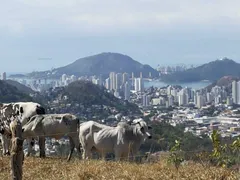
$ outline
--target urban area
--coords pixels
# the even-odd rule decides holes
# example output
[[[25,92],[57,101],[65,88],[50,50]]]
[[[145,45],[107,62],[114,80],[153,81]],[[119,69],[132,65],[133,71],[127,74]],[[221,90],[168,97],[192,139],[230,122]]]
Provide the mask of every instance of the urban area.
[[[47,90],[50,88],[55,88],[67,86],[72,82],[79,80],[83,80],[90,81],[94,84],[104,87],[117,98],[137,104],[145,116],[148,117],[152,121],[162,121],[167,122],[173,126],[179,124],[183,124],[185,127],[185,132],[191,132],[197,136],[208,135],[210,136],[213,130],[218,130],[221,134],[222,137],[233,137],[240,136],[240,82],[233,81],[231,92],[225,87],[214,86],[209,89],[205,88],[195,90],[195,89],[173,85],[158,88],[156,87],[144,88],[144,82],[148,81],[152,81],[150,73],[148,78],[143,78],[141,72],[138,76],[134,74],[111,72],[108,78],[94,76],[88,77],[83,77],[69,76],[65,74],[58,80],[52,80],[46,79],[42,80],[22,79],[11,79],[21,83],[39,92]],[[48,155],[56,153],[56,146],[53,144],[65,144],[69,142],[66,138],[58,142],[56,141],[48,141],[46,146]],[[6,72],[1,75],[3,80],[7,79]],[[119,114],[115,114],[116,122]],[[34,148],[37,150],[38,147]]]

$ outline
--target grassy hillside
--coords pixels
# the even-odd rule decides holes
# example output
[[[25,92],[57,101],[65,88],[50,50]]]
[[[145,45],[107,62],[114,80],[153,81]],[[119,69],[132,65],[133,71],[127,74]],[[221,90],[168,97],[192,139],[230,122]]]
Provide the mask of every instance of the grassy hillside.
[[[65,159],[49,158],[45,159],[33,158],[26,158],[24,163],[23,170],[23,179],[32,180],[44,179],[45,180],[69,180],[76,179],[83,180],[87,179],[100,180],[124,179],[133,180],[146,180],[144,179],[153,180],[157,180],[184,179],[188,179],[197,180],[195,179],[210,180],[214,179],[219,180],[236,180],[240,178],[238,173],[234,171],[227,169],[212,167],[204,167],[200,164],[190,163],[181,167],[180,168],[178,173],[175,168],[162,160],[161,162],[149,164],[137,164],[125,162],[118,163],[120,162],[88,161],[84,162],[77,159],[67,163]],[[10,167],[9,158],[0,158],[0,179],[4,180],[6,179],[10,179]]]
[[[31,88],[24,85],[16,81],[10,80],[6,80],[5,82],[17,88],[19,91],[27,94],[34,93],[34,92]]]
[[[32,101],[32,98],[24,91],[19,90],[16,86],[12,85],[5,81],[0,80],[0,102],[9,102],[26,101]]]

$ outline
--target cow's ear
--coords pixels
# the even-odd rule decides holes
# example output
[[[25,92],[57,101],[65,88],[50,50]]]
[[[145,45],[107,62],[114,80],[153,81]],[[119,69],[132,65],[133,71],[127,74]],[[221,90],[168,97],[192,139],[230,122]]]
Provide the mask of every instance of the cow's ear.
[[[148,126],[148,129],[151,130],[153,128],[150,126]]]

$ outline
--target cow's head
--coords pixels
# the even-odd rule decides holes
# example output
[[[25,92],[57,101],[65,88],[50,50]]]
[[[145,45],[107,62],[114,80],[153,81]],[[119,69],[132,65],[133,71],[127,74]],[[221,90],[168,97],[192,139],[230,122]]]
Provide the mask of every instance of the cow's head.
[[[149,132],[150,129],[153,129],[149,126],[148,126],[146,122],[141,118],[133,120],[131,124],[137,126],[138,130],[138,134],[139,133],[148,138],[149,139],[153,138],[152,137],[152,136]]]
[[[11,138],[12,135],[10,130],[9,127],[10,126],[7,126],[5,122],[4,122],[0,124],[0,134],[4,135],[10,138]]]
[[[31,117],[35,116],[33,115],[41,114],[45,114],[45,110],[40,104],[32,102],[25,102],[21,103],[21,102],[19,103],[15,103],[13,108],[16,115],[18,115],[21,120],[22,123],[24,124],[29,121]]]

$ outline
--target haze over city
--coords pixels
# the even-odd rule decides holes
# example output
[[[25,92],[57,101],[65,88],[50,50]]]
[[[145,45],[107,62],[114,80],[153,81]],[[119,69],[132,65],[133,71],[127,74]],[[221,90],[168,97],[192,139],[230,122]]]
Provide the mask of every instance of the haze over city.
[[[226,57],[231,58],[238,62],[240,54],[238,48],[240,38],[239,33],[240,28],[239,21],[239,8],[240,2],[235,0],[231,1],[194,1],[186,0],[180,1],[172,0],[168,1],[152,0],[111,1],[107,0],[100,1],[92,0],[70,1],[57,0],[45,1],[19,0],[3,1],[0,8],[1,21],[0,30],[0,47],[1,49],[0,58],[4,65],[0,67],[0,71],[13,72],[27,72],[35,70],[47,70],[53,67],[58,67],[69,64],[79,58],[104,52],[116,52],[125,54],[144,64],[148,64],[155,68],[159,64],[176,64],[181,63],[202,64],[219,58]]]

